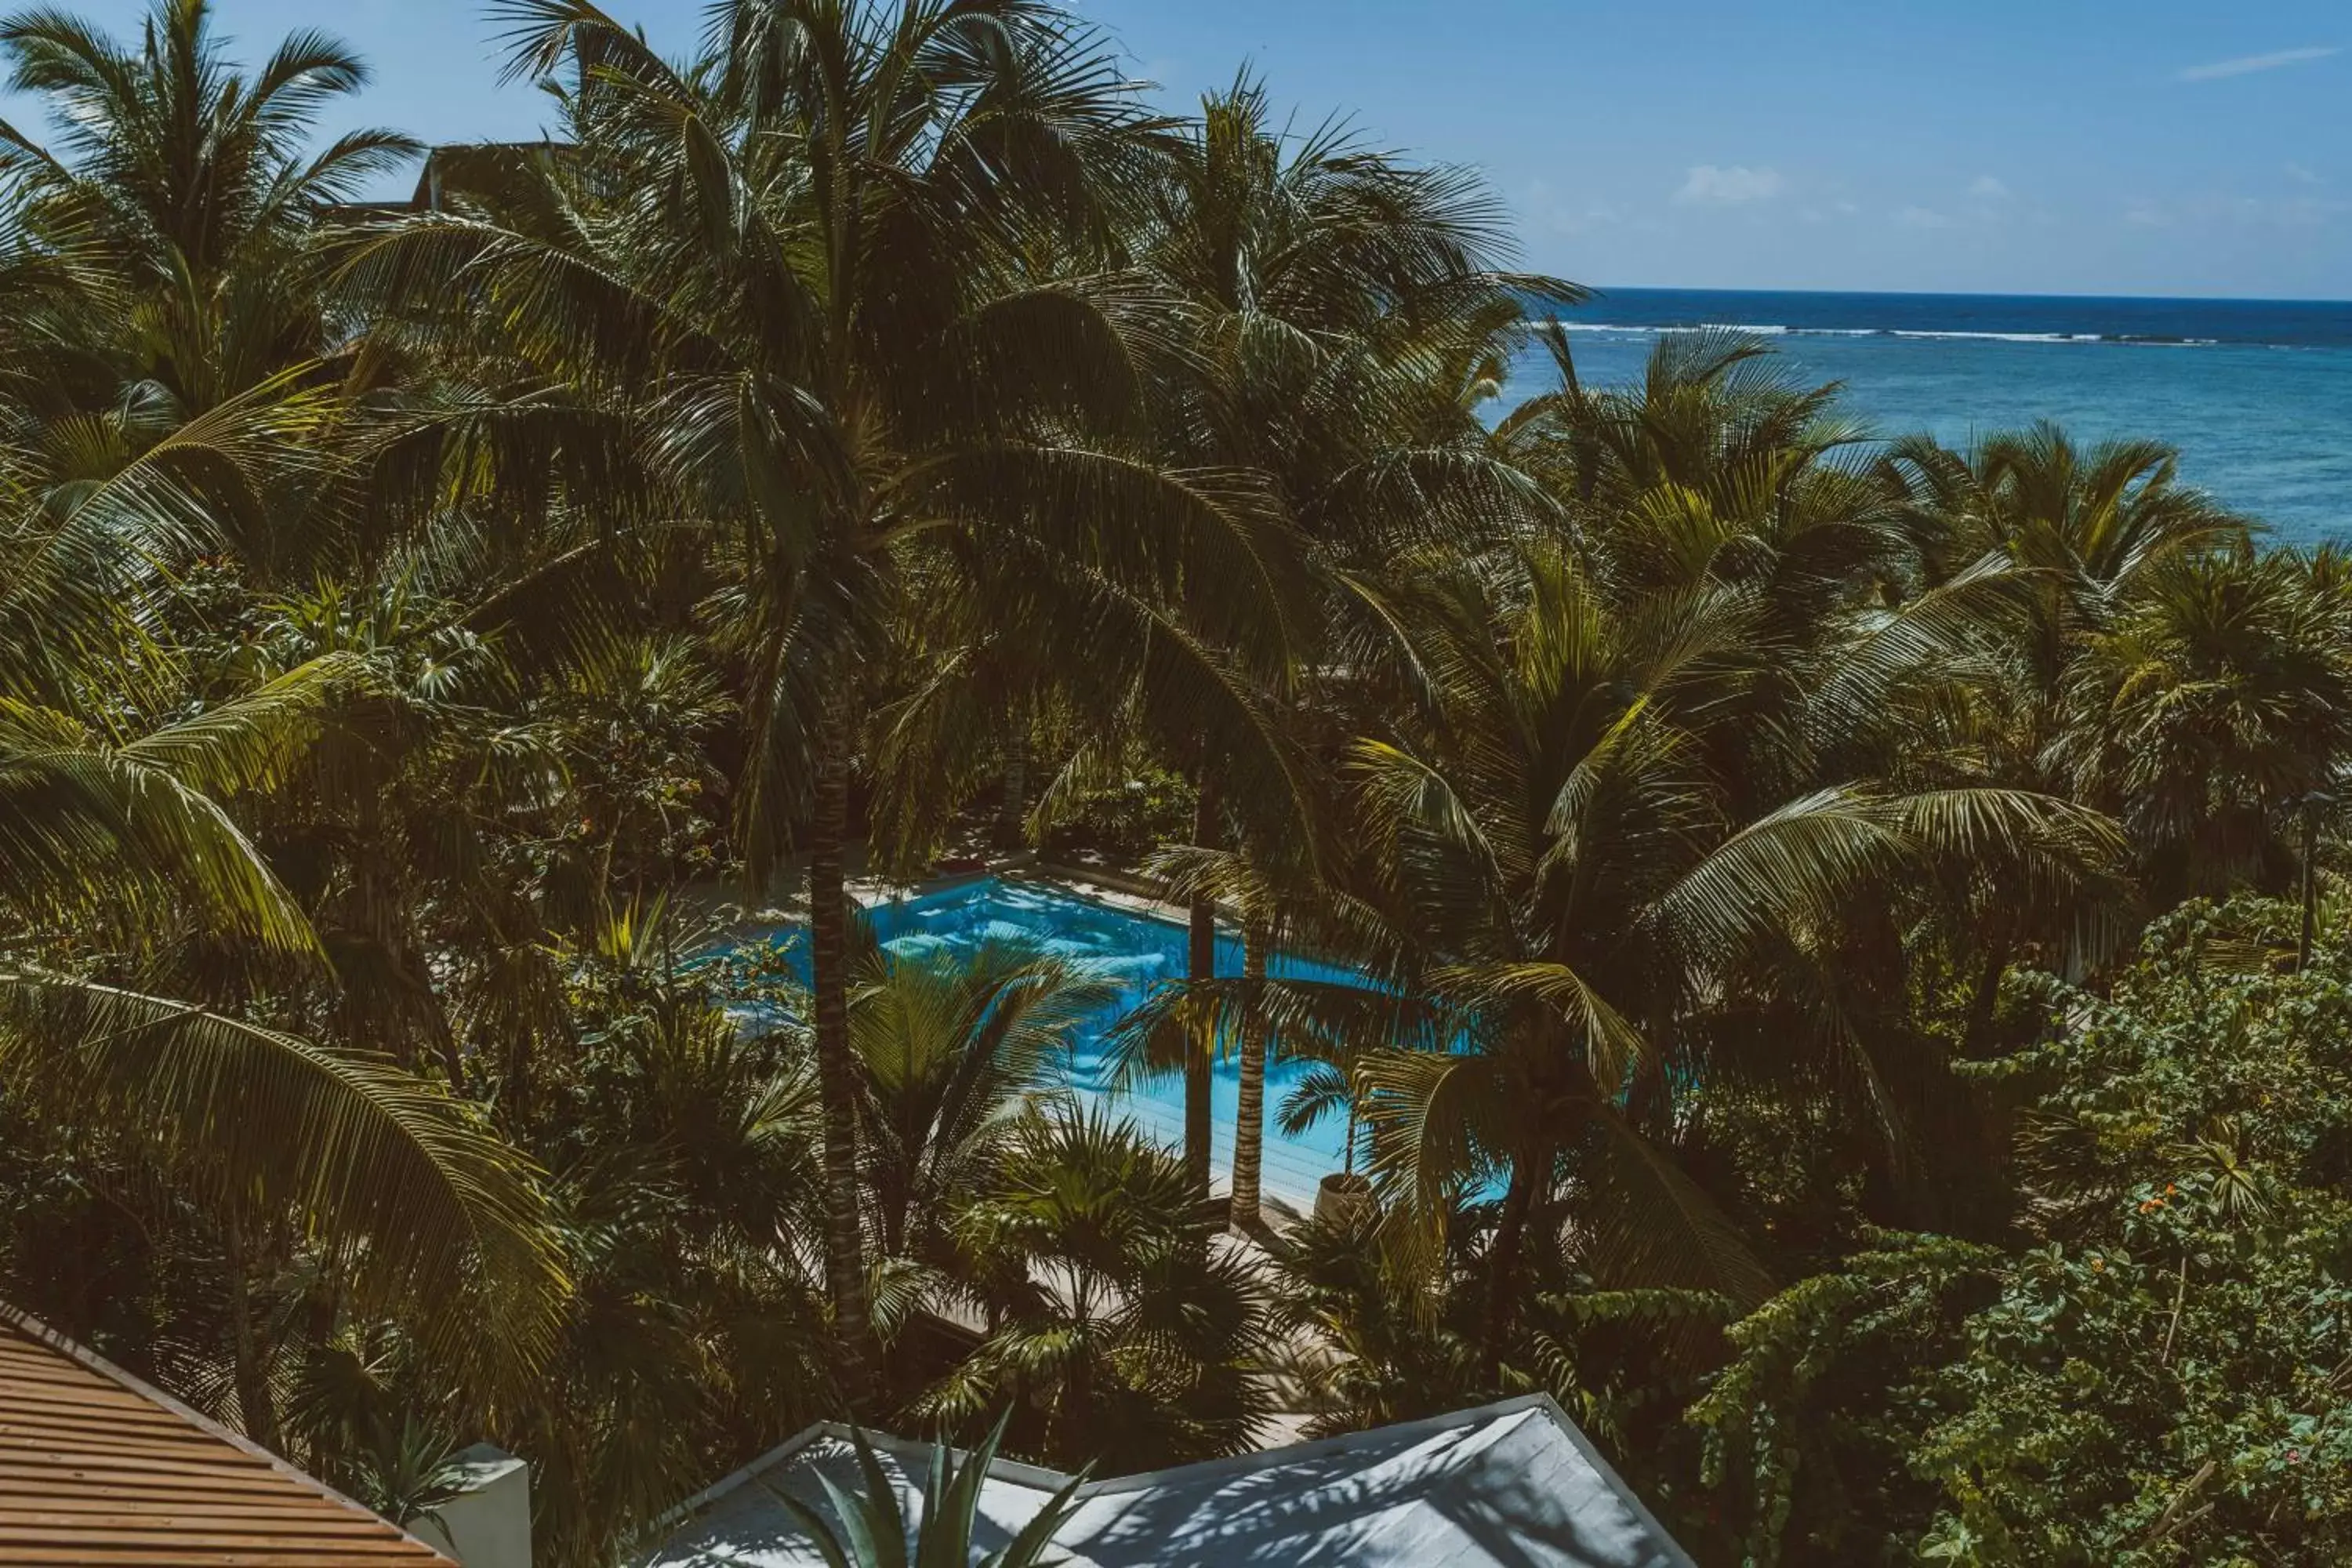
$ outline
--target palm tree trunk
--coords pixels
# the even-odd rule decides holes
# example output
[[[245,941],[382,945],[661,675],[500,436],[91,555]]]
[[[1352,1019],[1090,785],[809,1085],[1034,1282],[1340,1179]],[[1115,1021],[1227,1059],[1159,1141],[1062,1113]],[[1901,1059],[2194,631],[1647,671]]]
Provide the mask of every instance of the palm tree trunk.
[[[2001,931],[1989,942],[1983,968],[1971,993],[1964,1031],[1965,1045],[1972,1055],[1981,1050],[1990,1037],[1997,1008],[2000,984],[2008,967],[2010,945],[2006,931]]]
[[[2315,927],[2316,894],[2315,874],[2317,858],[2319,822],[2317,797],[2312,795],[2305,799],[2302,805],[2304,833],[2300,882],[2301,917],[2296,967],[2297,973],[2307,970],[2314,944]]]
[[[412,970],[427,1018],[427,1025],[453,1095],[463,1097],[467,1093],[467,1080],[462,1050],[437,994],[431,985],[429,966],[418,952],[404,947],[403,963]]]
[[[1549,1148],[1527,1152],[1514,1162],[1510,1181],[1502,1205],[1489,1261],[1489,1275],[1480,1359],[1483,1382],[1490,1389],[1499,1385],[1499,1371],[1505,1342],[1516,1316],[1526,1229],[1539,1183],[1548,1176],[1552,1160]]]
[[[1076,1465],[1090,1445],[1089,1440],[1099,1441],[1098,1435],[1094,1433],[1092,1348],[1089,1344],[1070,1359],[1056,1402],[1052,1434],[1055,1447],[1047,1459]]]
[[[1205,1021],[1195,1028],[1185,1062],[1184,1156],[1186,1173],[1196,1192],[1205,1199],[1210,1190],[1213,1143],[1213,1026]],[[1215,907],[1213,899],[1196,895],[1189,904],[1187,981],[1195,982],[1213,980],[1215,968]],[[1204,770],[1198,787],[1193,842],[1203,847],[1213,847],[1218,836],[1218,811],[1214,778]]]
[[[1020,848],[1025,840],[1030,751],[1030,717],[1026,705],[1022,703],[1009,720],[1003,745],[1002,766],[1002,794],[994,832],[994,842],[1000,850],[1011,851]]]
[[[254,1324],[251,1296],[252,1262],[248,1255],[242,1221],[233,1215],[226,1222],[225,1235],[234,1380],[245,1435],[257,1444],[274,1452],[279,1450],[280,1440],[266,1365],[267,1356]]]
[[[854,1413],[864,1408],[872,1396],[877,1364],[858,1213],[855,1091],[846,997],[847,916],[843,849],[847,827],[846,727],[836,713],[826,716],[816,749],[808,856],[813,1011],[822,1122],[822,1159],[825,1187],[824,1257],[841,1383]]]
[[[1255,1015],[1259,1003],[1253,994],[1250,1004],[1253,1014],[1243,1024],[1240,1047],[1238,1097],[1232,1173],[1230,1223],[1243,1227],[1255,1224],[1260,1217],[1264,1121],[1265,1079],[1269,1043],[1266,1025]],[[1272,935],[1265,924],[1253,921],[1244,928],[1244,976],[1250,982],[1265,980]]]

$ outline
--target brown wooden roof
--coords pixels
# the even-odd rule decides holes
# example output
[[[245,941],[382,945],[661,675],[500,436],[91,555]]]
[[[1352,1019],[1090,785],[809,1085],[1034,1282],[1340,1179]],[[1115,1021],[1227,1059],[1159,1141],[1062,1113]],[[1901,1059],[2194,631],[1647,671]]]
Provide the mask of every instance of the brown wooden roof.
[[[109,1568],[448,1568],[448,1559],[321,1484],[33,1321],[0,1305],[0,1564]]]

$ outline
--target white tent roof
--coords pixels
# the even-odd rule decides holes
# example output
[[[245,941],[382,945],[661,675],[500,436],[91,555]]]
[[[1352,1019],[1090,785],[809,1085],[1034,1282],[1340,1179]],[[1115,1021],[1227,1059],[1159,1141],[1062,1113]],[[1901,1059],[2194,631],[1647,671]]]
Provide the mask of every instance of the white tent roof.
[[[1278,1568],[1690,1568],[1690,1562],[1553,1401],[1538,1394],[1460,1413],[1275,1450],[1087,1485],[1055,1544],[1074,1568],[1208,1568],[1213,1564],[1265,1564]],[[662,1544],[640,1560],[640,1568],[795,1568],[822,1562],[775,1493],[781,1490],[824,1510],[819,1471],[846,1489],[858,1485],[853,1453],[841,1427],[814,1427],[685,1505]],[[1050,1499],[1067,1478],[1000,1460],[983,1488],[975,1546],[994,1551]],[[875,1439],[877,1454],[906,1498],[916,1497],[928,1475],[930,1446]]]

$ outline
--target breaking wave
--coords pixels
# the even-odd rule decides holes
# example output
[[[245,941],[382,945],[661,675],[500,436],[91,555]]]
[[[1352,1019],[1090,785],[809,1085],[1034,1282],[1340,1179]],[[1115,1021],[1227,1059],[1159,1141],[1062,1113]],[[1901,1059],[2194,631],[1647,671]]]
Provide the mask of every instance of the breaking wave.
[[[2110,344],[2158,347],[2219,347],[2220,339],[2161,334],[1909,329],[1906,328],[1799,326],[1779,323],[1711,322],[1657,324],[1562,321],[1561,328],[1571,332],[1641,336],[1706,332],[1729,332],[1758,336],[1885,338],[1906,340],[1974,341],[2034,344]]]

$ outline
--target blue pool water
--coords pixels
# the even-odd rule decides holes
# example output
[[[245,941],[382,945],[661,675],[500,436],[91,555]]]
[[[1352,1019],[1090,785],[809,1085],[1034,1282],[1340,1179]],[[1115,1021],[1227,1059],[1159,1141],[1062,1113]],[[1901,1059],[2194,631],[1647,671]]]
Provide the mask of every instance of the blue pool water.
[[[1018,943],[1085,963],[1119,983],[1120,998],[1076,1034],[1067,1081],[1083,1094],[1108,1100],[1155,1140],[1172,1149],[1182,1145],[1182,1082],[1173,1077],[1115,1097],[1106,1089],[1100,1041],[1111,1023],[1158,982],[1182,978],[1186,966],[1187,930],[1178,922],[1121,909],[1038,882],[988,878],[876,905],[867,913],[885,949],[901,955],[967,954],[988,943]],[[1273,1113],[1304,1068],[1276,1058],[1268,1069],[1263,1182],[1267,1192],[1297,1206],[1310,1205],[1320,1177],[1341,1167],[1345,1121],[1332,1117],[1297,1139],[1286,1139],[1273,1126]],[[1218,1064],[1213,1093],[1214,1166],[1221,1184],[1229,1169],[1238,1098],[1238,1068],[1228,1052]],[[1358,982],[1354,973],[1290,954],[1276,954],[1268,968],[1276,977]],[[1236,933],[1220,929],[1216,972],[1223,976],[1241,973],[1242,947]],[[777,932],[795,964],[798,931]]]
[[[1661,333],[1702,325],[1743,327],[1765,336],[1802,376],[1844,383],[1847,409],[1884,437],[1924,431],[1953,446],[2048,417],[2082,438],[2152,437],[2181,449],[2181,479],[2271,526],[2276,542],[2302,545],[2352,537],[2352,303],[2282,301],[1613,289],[1564,316],[1581,379],[1593,385],[1635,383]],[[1554,384],[1549,358],[1532,352],[1517,365],[1503,405]]]

